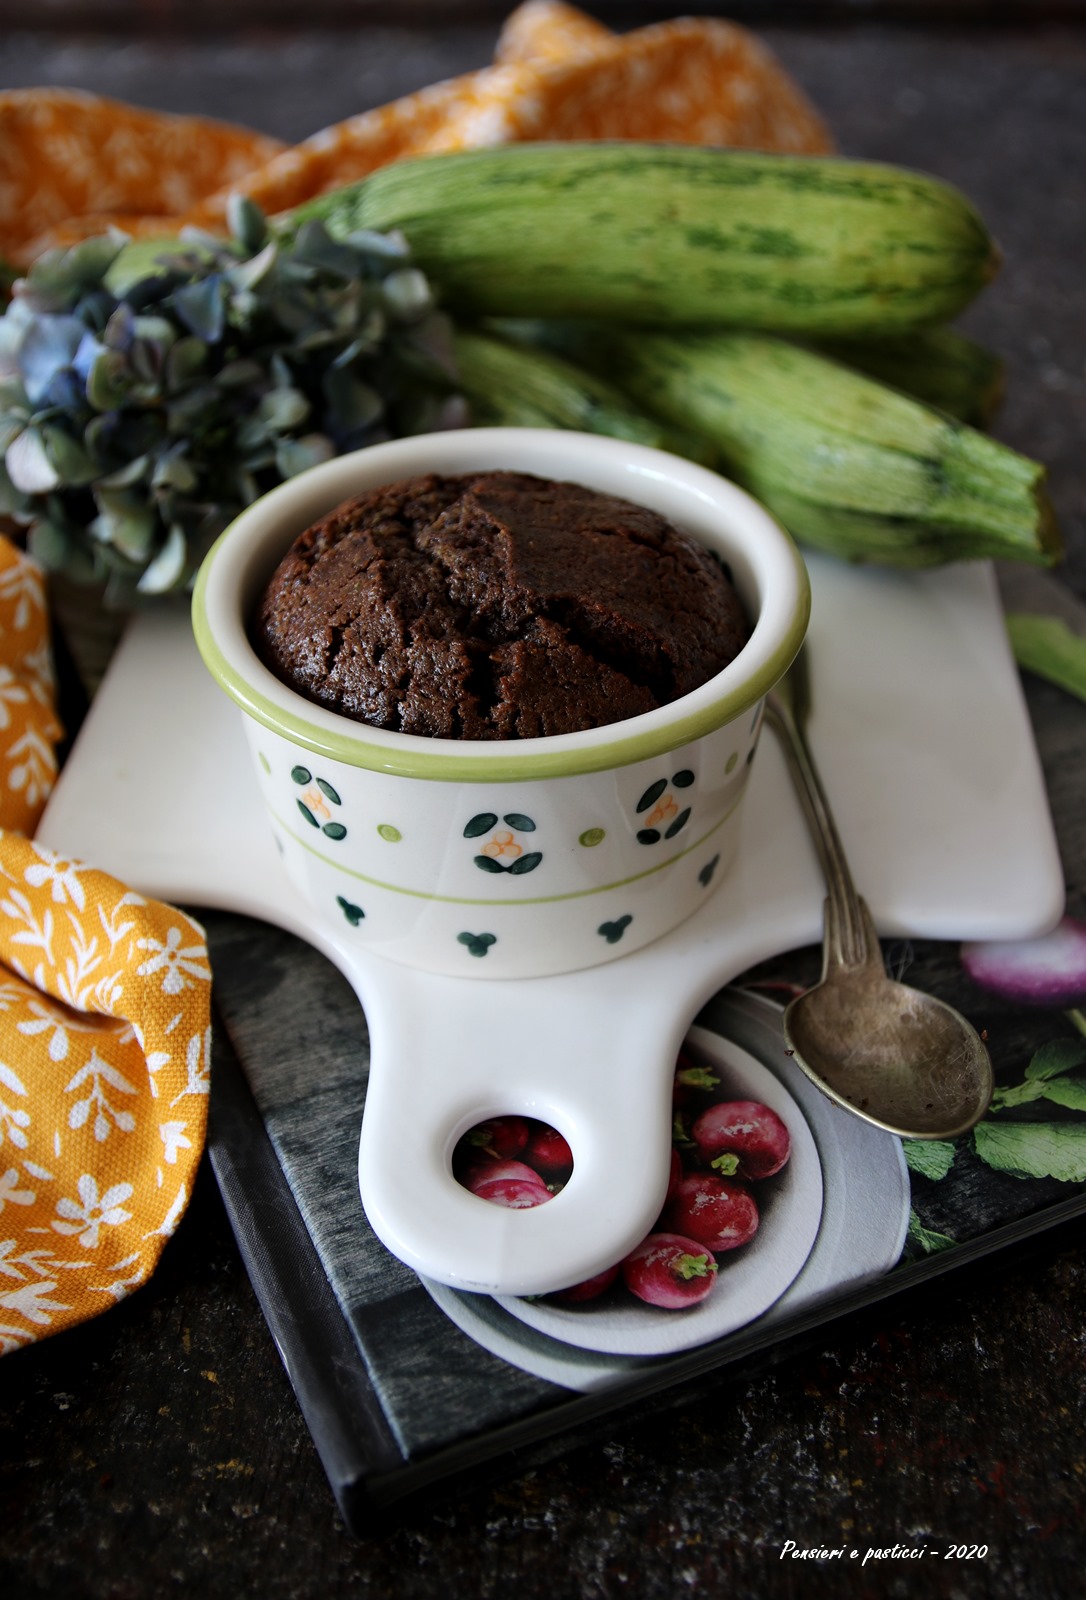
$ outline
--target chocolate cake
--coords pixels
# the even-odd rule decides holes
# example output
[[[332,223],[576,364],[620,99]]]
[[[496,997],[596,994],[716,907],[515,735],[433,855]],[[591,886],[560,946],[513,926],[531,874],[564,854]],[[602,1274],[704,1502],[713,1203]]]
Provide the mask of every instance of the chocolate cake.
[[[267,585],[254,623],[254,644],[276,676],[311,700],[361,722],[410,734],[473,740],[515,739],[562,734],[624,720],[684,696],[726,666],[744,645],[750,630],[737,594],[716,557],[653,511],[579,486],[511,472],[497,471],[457,476],[423,476],[371,490],[341,505],[299,536]]]

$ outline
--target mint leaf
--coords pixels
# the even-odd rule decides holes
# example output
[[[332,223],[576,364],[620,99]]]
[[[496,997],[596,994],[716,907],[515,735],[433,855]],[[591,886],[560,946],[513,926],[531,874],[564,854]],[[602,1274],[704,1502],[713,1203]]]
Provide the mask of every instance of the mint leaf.
[[[925,1254],[932,1254],[955,1246],[957,1242],[948,1236],[925,1228],[914,1210],[910,1210],[909,1222],[907,1235],[909,1242],[916,1246]]]
[[[1079,1076],[1062,1078],[1056,1082],[1045,1085],[1044,1098],[1056,1104],[1075,1110],[1086,1111],[1086,1077]]]
[[[939,1140],[912,1140],[906,1139],[901,1142],[906,1163],[910,1170],[932,1180],[939,1180],[945,1177],[954,1163],[957,1148],[952,1142]]]
[[[1007,628],[1015,658],[1020,666],[1086,701],[1086,638],[1079,637],[1061,618],[1028,613],[1013,613],[1006,617]]]
[[[1045,1123],[982,1122],[973,1130],[974,1147],[979,1158],[995,1170],[1020,1178],[1053,1178],[1065,1182],[1086,1182],[1086,1126]]]
[[[998,1112],[1037,1100],[1046,1096],[1046,1083],[1042,1078],[1035,1081],[1026,1081],[1016,1086],[1005,1089],[995,1088],[989,1108],[990,1112]]]
[[[1028,1080],[1050,1079],[1086,1064],[1086,1038],[1056,1039],[1040,1047],[1027,1066],[1025,1075]]]
[[[1067,1086],[1066,1082],[1053,1083],[1064,1075],[1086,1064],[1086,1037],[1050,1041],[1035,1052],[1026,1069],[1024,1082],[1014,1087],[996,1088],[991,1101],[991,1110],[999,1111],[1044,1098],[1074,1109],[1086,1109],[1086,1102],[1077,1088]]]

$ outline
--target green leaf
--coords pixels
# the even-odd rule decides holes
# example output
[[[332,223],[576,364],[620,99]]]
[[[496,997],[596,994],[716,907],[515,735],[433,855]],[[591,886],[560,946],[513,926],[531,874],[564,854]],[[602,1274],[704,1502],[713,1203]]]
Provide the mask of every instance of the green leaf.
[[[304,224],[298,233],[294,246],[292,263],[312,267],[349,282],[357,276],[359,263],[356,252],[347,244],[334,239],[322,223],[317,220]]]
[[[433,302],[429,284],[423,274],[417,268],[405,267],[392,272],[384,279],[383,286],[385,302],[393,316],[398,320],[407,322],[418,320],[432,308]]]
[[[668,1263],[670,1271],[685,1282],[706,1277],[716,1273],[718,1268],[715,1260],[711,1260],[708,1254],[695,1255],[682,1253]]]
[[[910,1170],[935,1181],[945,1177],[953,1165],[957,1151],[954,1142],[939,1140],[905,1140],[901,1143],[906,1163]]]
[[[123,235],[114,233],[89,238],[66,250],[53,250],[46,252],[33,263],[27,275],[30,283],[74,301],[82,290],[95,287],[102,281],[125,246]]]
[[[1020,1178],[1053,1178],[1060,1181],[1080,1183],[1086,1181],[1086,1127],[1070,1123],[1022,1123],[986,1121],[978,1124],[973,1133],[974,1145],[978,1157],[995,1170]]]
[[[1086,639],[1074,633],[1065,621],[1056,617],[1026,613],[1013,613],[1005,617],[1014,657],[1020,666],[1086,701]]]
[[[42,438],[48,455],[59,475],[61,483],[66,486],[75,486],[92,482],[98,469],[79,441],[73,438],[64,428],[45,425],[42,429]]]
[[[264,246],[247,260],[229,269],[227,276],[228,282],[235,291],[242,294],[256,287],[272,270],[277,260],[278,248],[272,241]]]
[[[32,495],[46,493],[60,485],[60,476],[49,457],[41,432],[35,428],[29,428],[17,435],[8,447],[3,461],[13,486],[23,493]]]
[[[104,286],[119,297],[124,295],[137,283],[150,277],[165,274],[166,264],[181,248],[180,242],[171,236],[154,239],[127,240],[112,261],[104,275]]]
[[[217,343],[222,338],[225,320],[224,284],[218,273],[185,286],[177,291],[173,298],[174,307],[178,315],[191,332],[209,344]]]
[[[132,457],[116,471],[100,477],[98,483],[99,491],[118,491],[134,487],[143,483],[146,479],[151,467],[150,459],[145,453]],[[110,494],[102,492],[99,496],[100,501],[111,503]]]
[[[257,387],[263,383],[265,376],[264,370],[259,361],[251,357],[242,357],[226,363],[219,370],[216,376],[216,384],[221,388],[228,389]]]
[[[1073,1110],[1086,1111],[1086,1078],[1079,1076],[1062,1078],[1045,1086],[1043,1097],[1049,1101]]]
[[[954,1247],[957,1241],[947,1235],[925,1228],[914,1210],[910,1210],[907,1239],[925,1254],[931,1254]]]
[[[1024,1082],[1016,1086],[996,1088],[992,1098],[991,1109],[995,1111],[1004,1110],[1043,1098],[1077,1107],[1078,1103],[1071,1089],[1072,1099],[1063,1099],[1051,1083],[1086,1063],[1086,1038],[1052,1040],[1038,1049],[1026,1069]]]
[[[167,354],[164,371],[164,385],[168,393],[177,394],[194,382],[201,379],[206,371],[208,359],[208,350],[205,342],[193,335],[186,335],[171,346]]]
[[[255,254],[263,247],[267,238],[267,227],[264,215],[258,206],[247,196],[235,194],[229,198],[226,212],[228,225],[232,234],[249,254]]]
[[[118,350],[103,348],[94,361],[87,376],[86,389],[87,399],[94,408],[101,412],[113,411],[124,403],[134,386],[134,379],[124,353]]]
[[[372,386],[358,380],[349,372],[334,366],[324,377],[323,388],[331,409],[332,430],[338,435],[347,435],[371,426],[383,415],[384,399]]]
[[[370,257],[379,263],[403,262],[409,260],[410,252],[405,236],[397,231],[386,234],[363,228],[352,231],[346,237],[346,242],[353,246],[359,253]]]
[[[258,413],[262,421],[275,433],[285,433],[300,426],[309,417],[310,405],[304,394],[295,387],[277,387],[264,394],[259,402]]]
[[[285,480],[313,466],[331,458],[335,452],[330,440],[320,433],[311,433],[297,439],[283,438],[276,441],[274,459],[279,473]]]
[[[0,411],[0,457],[4,454],[16,438],[24,431],[30,419],[29,409],[11,406]]]
[[[176,444],[158,458],[154,465],[151,477],[151,486],[157,490],[173,489],[184,493],[190,493],[196,489],[198,481],[197,475],[184,453],[184,445]]]
[[[33,523],[27,535],[27,548],[31,555],[48,571],[63,571],[69,566],[72,555],[72,541],[64,530],[43,516]]]
[[[132,330],[134,338],[167,348],[175,342],[179,335],[175,324],[166,317],[150,312],[135,315]]]
[[[139,593],[155,595],[166,593],[178,586],[184,576],[187,558],[187,543],[183,530],[174,525],[170,529],[164,544],[145,569],[136,586]]]
[[[31,519],[31,500],[15,488],[10,479],[2,460],[0,458],[0,515],[11,517],[25,527]]]
[[[1032,1080],[1054,1078],[1086,1064],[1086,1038],[1077,1037],[1051,1041],[1040,1047],[1035,1053],[1026,1069],[1025,1078]]]
[[[95,495],[100,514],[88,524],[88,530],[95,539],[110,547],[128,562],[144,563],[149,559],[155,543],[156,519],[153,508],[135,495],[97,489]]]

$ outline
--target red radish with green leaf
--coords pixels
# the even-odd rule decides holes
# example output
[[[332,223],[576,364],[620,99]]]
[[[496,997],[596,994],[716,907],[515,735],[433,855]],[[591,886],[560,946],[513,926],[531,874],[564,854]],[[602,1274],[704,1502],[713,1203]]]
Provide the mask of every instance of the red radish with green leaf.
[[[757,1180],[772,1176],[783,1168],[790,1156],[791,1141],[787,1126],[773,1110],[764,1104],[748,1100],[718,1102],[703,1112],[692,1125],[691,1137],[701,1163],[722,1175]]]
[[[678,1056],[673,1089],[673,1106],[680,1107],[687,1104],[697,1094],[707,1095],[719,1087],[720,1079],[710,1068],[700,1064],[683,1049]]]
[[[666,1309],[682,1309],[701,1302],[712,1290],[717,1271],[717,1264],[712,1253],[696,1240],[671,1232],[656,1232],[647,1236],[621,1263],[623,1281],[630,1292],[647,1304]]]
[[[477,1125],[463,1135],[460,1144],[477,1157],[484,1156],[494,1159],[508,1160],[517,1157],[524,1151],[530,1136],[529,1120],[517,1115],[496,1116]]]
[[[757,1232],[760,1219],[757,1203],[749,1188],[744,1183],[709,1172],[687,1174],[681,1180],[673,1197],[668,1201],[661,1219],[661,1226],[694,1239],[718,1254],[741,1247],[750,1242]]]

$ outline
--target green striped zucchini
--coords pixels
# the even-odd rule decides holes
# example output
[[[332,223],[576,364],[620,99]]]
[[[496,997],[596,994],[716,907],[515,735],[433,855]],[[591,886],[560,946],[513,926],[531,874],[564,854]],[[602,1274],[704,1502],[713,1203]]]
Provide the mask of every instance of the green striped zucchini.
[[[845,558],[902,567],[919,567],[987,556],[1049,564],[1059,558],[1061,546],[1041,466],[948,415],[791,341],[760,334],[663,332],[598,325],[549,325],[542,337],[590,371],[604,373],[643,410],[709,441],[719,452],[720,469],[758,497],[801,543]]]
[[[512,343],[494,334],[456,326],[453,331],[453,348],[458,380],[456,388],[467,399],[473,425],[563,428],[612,436],[666,450],[709,464],[716,454],[704,442],[638,410],[619,388],[559,355],[540,348]]]
[[[997,413],[1005,392],[1005,369],[1000,357],[952,328],[934,327],[890,338],[823,341],[818,346],[822,353],[977,427],[987,426]]]
[[[950,319],[974,298],[996,269],[998,254],[981,217],[959,191],[931,177],[892,166],[839,159],[620,141],[519,144],[421,157],[389,164],[354,185],[329,192],[279,220],[288,233],[308,218],[319,218],[334,236],[362,229],[403,232],[418,266],[433,281],[447,308],[464,316],[592,317],[643,325],[724,325],[812,336],[893,333]]]
[[[1000,357],[952,328],[933,327],[891,337],[811,341],[808,348],[979,428],[990,424],[1004,396],[1005,369]],[[577,353],[576,325],[553,320],[497,318],[487,319],[484,325],[489,332],[524,347],[551,349],[568,357]]]

